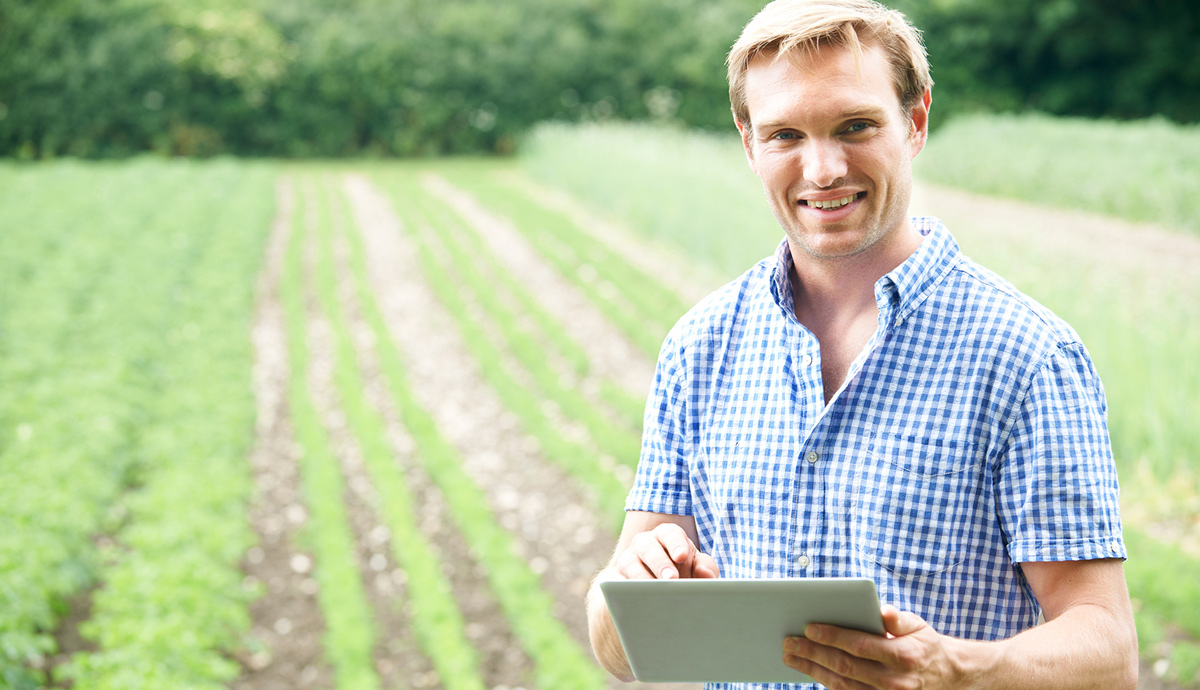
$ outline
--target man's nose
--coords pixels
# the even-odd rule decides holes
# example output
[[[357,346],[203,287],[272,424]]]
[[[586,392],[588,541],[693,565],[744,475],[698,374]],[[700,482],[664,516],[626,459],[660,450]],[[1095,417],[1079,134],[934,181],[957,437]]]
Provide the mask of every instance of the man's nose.
[[[803,171],[806,181],[820,188],[826,188],[836,186],[837,182],[846,176],[848,171],[848,166],[844,149],[840,142],[815,139],[809,141],[802,159]]]

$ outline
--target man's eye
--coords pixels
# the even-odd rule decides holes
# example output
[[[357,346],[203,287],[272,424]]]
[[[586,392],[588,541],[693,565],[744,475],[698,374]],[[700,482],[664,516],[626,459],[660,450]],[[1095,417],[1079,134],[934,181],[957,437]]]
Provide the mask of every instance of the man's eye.
[[[784,131],[786,132],[779,132],[773,137],[778,140],[792,140],[797,138],[797,135],[793,132]]]
[[[856,133],[864,131],[868,129],[870,125],[865,122],[854,122],[846,128],[849,133]]]

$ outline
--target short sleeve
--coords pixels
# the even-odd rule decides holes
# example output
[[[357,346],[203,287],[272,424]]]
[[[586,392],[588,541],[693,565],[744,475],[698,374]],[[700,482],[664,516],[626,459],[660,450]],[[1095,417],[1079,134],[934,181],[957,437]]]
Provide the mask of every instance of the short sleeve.
[[[690,396],[681,348],[677,345],[677,328],[667,338],[660,353],[653,383],[644,414],[642,442],[638,466],[633,486],[627,498],[626,511],[644,511],[680,515],[691,515],[692,511],[688,464],[688,459],[694,448],[695,443],[688,419]]]
[[[1127,557],[1121,531],[1118,482],[1106,420],[1107,407],[1100,379],[1082,343],[1061,345],[1044,359],[1032,378],[1003,453],[996,466],[997,503],[1011,561],[1015,563],[1041,561],[1068,561]]]

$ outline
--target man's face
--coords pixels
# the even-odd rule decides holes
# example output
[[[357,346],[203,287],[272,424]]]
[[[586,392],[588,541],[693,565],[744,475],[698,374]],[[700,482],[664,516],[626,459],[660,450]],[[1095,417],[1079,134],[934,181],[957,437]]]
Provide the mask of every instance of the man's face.
[[[868,250],[886,251],[889,239],[895,239],[908,224],[912,158],[922,149],[927,132],[928,94],[910,113],[902,110],[885,56],[879,49],[866,44],[858,66],[850,49],[825,45],[811,55],[774,60],[775,54],[760,55],[750,63],[746,78],[747,105],[752,126],[738,123],[750,166],[761,179],[772,211],[785,231],[795,260],[801,259],[798,250],[817,260],[852,256]]]

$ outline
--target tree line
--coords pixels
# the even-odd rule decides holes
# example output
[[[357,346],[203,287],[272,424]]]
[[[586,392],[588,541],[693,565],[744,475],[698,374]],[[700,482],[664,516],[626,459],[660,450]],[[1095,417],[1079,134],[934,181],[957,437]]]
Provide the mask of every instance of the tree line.
[[[723,60],[741,27],[763,4],[756,0],[340,0],[0,0],[0,156],[27,158],[56,156],[111,157],[150,151],[171,155],[408,156],[512,151],[528,126],[542,120],[642,119],[668,121],[699,128],[726,128],[730,123]],[[1161,115],[1183,122],[1200,122],[1200,41],[1196,41],[1199,10],[1192,0],[938,0],[894,0],[924,30],[934,69],[938,120],[962,110],[1040,110],[1056,114],[1127,118]]]

